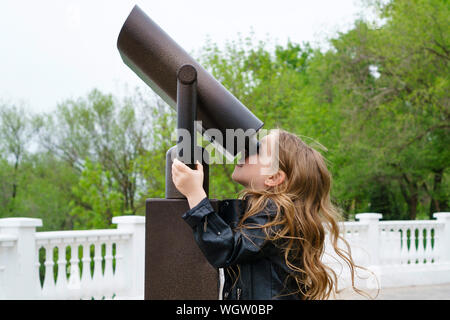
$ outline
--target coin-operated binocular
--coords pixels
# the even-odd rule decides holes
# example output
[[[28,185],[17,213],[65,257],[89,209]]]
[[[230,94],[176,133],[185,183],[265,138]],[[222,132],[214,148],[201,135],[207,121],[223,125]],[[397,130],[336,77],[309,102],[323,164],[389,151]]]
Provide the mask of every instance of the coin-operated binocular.
[[[173,185],[171,173],[172,160],[177,157],[193,169],[197,160],[203,164],[204,172],[204,190],[209,196],[209,166],[208,155],[202,147],[197,145],[197,132],[210,141],[228,159],[232,159],[239,154],[245,156],[258,151],[257,132],[264,124],[219,82],[199,64],[137,6],[135,6],[124,23],[118,38],[117,47],[125,64],[129,67],[169,105],[177,111],[177,145],[168,150],[166,157],[165,199],[146,199],[146,234],[144,299],[218,299],[218,272],[206,261],[194,240],[191,228],[180,217],[189,207],[187,200]],[[221,200],[211,199],[212,206],[218,209],[221,205]],[[236,130],[244,134],[244,139],[235,134]]]

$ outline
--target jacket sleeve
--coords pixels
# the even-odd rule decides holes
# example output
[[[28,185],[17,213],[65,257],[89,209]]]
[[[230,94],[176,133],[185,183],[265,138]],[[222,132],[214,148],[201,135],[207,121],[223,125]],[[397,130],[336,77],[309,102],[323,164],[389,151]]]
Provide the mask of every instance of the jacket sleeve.
[[[266,234],[263,228],[243,228],[238,231],[233,230],[214,210],[208,198],[206,196],[200,203],[186,212],[182,217],[192,228],[194,232],[194,238],[203,253],[213,267],[221,268],[236,264],[243,263],[262,258],[267,255],[273,254],[271,246],[266,239]],[[269,205],[260,212],[246,219],[245,225],[253,227],[262,226],[271,220],[276,214],[276,207],[274,203],[269,200]]]

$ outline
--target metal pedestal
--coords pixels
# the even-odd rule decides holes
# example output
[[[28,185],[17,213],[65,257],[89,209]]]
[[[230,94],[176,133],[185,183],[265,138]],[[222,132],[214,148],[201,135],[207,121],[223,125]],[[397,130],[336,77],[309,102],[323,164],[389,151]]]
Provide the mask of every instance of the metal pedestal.
[[[149,300],[217,300],[219,295],[219,279],[218,270],[210,265],[194,240],[192,228],[181,218],[182,214],[190,208],[186,199],[165,199],[153,198],[146,201],[145,279],[145,288],[144,299]],[[218,200],[212,199],[213,208],[217,210]]]

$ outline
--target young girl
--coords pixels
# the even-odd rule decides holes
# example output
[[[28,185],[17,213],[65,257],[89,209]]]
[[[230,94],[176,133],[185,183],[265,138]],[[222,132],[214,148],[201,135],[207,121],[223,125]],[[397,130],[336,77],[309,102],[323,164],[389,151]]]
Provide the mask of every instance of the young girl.
[[[338,248],[337,243],[339,239],[346,243],[339,235],[339,213],[330,200],[331,176],[320,153],[307,145],[295,135],[280,129],[274,129],[260,141],[260,153],[245,158],[245,163],[236,165],[231,179],[245,186],[240,200],[231,201],[231,207],[235,207],[239,215],[237,221],[233,224],[213,209],[202,187],[203,181],[203,170],[201,164],[197,162],[197,169],[193,170],[177,160],[173,161],[172,172],[174,184],[181,193],[185,195],[191,208],[183,215],[183,219],[193,228],[195,240],[210,263],[215,267],[227,269],[223,291],[223,299],[327,299],[337,291],[337,277],[334,271],[321,261],[325,244],[325,232],[324,223],[328,228],[330,241],[335,251],[350,267],[353,290],[362,293],[354,287],[355,265],[348,251]]]

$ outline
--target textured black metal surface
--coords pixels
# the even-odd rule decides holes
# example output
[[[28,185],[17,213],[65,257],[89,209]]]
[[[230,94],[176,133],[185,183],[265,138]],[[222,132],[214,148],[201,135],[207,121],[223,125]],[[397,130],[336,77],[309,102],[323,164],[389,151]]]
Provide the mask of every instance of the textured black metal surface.
[[[182,65],[177,73],[177,148],[178,146],[177,153],[181,161],[186,164],[192,169],[195,169],[195,164],[196,160],[202,161],[200,159],[194,159],[194,149],[197,144],[195,125],[194,121],[196,120],[197,114],[197,74],[195,68],[191,65]],[[181,130],[185,130],[189,132],[189,137],[183,136],[183,133],[179,132]]]
[[[177,77],[178,81],[177,88],[177,130],[184,129],[189,132],[189,139],[188,144],[183,140],[184,147],[180,149],[180,142],[182,138],[188,139],[178,133],[177,146],[170,148],[166,154],[165,189],[165,197],[168,199],[182,199],[186,197],[178,191],[173,183],[171,174],[172,160],[176,157],[180,159],[192,169],[195,169],[197,159],[203,166],[204,178],[203,187],[207,195],[209,195],[209,166],[208,161],[209,157],[206,153],[204,154],[205,149],[197,145],[194,122],[197,112],[197,92],[196,69],[191,65],[184,65],[177,71]],[[183,153],[189,148],[190,157],[183,158]]]
[[[263,126],[263,122],[260,120],[219,82],[199,64],[137,6],[135,6],[124,23],[118,38],[117,46],[124,62],[148,85],[164,100],[175,109],[177,92],[177,71],[182,65],[187,64],[194,66],[197,72],[198,94],[198,102],[197,119],[202,121],[203,130],[214,128],[222,131],[223,139],[222,146],[226,148],[226,129],[253,129],[257,131]],[[241,150],[228,150],[235,157]]]
[[[165,198],[170,199],[185,199],[185,196],[178,191],[173,183],[171,170],[172,164],[172,159],[174,159],[176,155],[176,150],[178,149],[174,146],[168,150],[166,154],[165,180]],[[209,157],[207,153],[204,153],[205,149],[199,146],[196,149],[195,153],[199,154],[203,153],[205,155],[201,158],[202,160],[202,164],[203,168],[204,176],[203,188],[209,197],[209,166],[208,161]]]
[[[182,66],[181,66],[177,73],[177,77],[179,81],[180,81],[184,84],[191,84],[195,81],[197,80],[197,74],[196,69],[191,65],[187,64]],[[178,98],[177,101],[178,103]]]
[[[210,265],[196,244],[191,227],[181,218],[182,214],[189,209],[188,200],[174,199],[147,199],[146,204],[145,276],[144,300],[179,300],[183,299],[203,300],[207,299],[214,300],[218,299],[219,289],[218,271]],[[218,200],[212,199],[211,203],[217,211]]]

